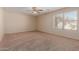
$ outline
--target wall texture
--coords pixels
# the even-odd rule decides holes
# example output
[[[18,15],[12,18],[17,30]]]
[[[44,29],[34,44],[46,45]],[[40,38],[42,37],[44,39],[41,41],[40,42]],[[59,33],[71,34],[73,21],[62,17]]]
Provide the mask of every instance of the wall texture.
[[[4,21],[5,25],[4,23],[5,31],[5,33],[14,33],[28,31],[34,31],[36,28],[36,21],[35,17],[26,15],[21,13],[14,12],[8,11],[5,10],[4,17],[5,23]]]
[[[38,30],[43,32],[50,33],[62,36],[70,38],[77,39],[79,40],[79,32],[75,31],[71,31],[63,30],[59,30],[55,29],[55,21],[54,23],[55,19],[53,17],[54,14],[59,13],[65,11],[63,12],[70,11],[75,9],[79,10],[76,8],[65,8],[67,9],[62,9],[60,12],[60,10],[47,14],[39,16],[38,17]]]
[[[3,10],[4,9],[0,8],[0,40],[2,40],[4,32],[3,27]]]

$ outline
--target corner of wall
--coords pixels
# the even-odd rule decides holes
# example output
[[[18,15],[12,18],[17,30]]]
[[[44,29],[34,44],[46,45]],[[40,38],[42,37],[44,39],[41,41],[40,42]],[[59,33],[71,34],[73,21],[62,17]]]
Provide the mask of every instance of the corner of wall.
[[[40,16],[35,16],[36,18],[36,31],[40,31],[38,29],[38,17]]]

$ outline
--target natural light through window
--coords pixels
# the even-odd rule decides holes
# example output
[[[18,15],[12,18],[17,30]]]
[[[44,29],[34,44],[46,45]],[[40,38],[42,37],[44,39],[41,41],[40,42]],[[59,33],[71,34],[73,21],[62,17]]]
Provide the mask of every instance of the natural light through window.
[[[69,30],[77,30],[77,12],[75,11],[71,12],[64,13],[64,29]]]
[[[77,11],[69,11],[71,12],[66,12],[58,14],[55,15],[55,23],[56,29],[71,30],[77,30],[77,25],[78,21],[77,16]]]
[[[58,29],[62,29],[63,27],[63,14],[58,14],[55,16],[56,24],[56,28]]]

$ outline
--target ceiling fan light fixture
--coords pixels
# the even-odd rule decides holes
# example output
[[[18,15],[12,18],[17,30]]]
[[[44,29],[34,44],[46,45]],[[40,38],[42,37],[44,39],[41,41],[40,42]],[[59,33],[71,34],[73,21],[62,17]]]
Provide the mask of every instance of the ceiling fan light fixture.
[[[40,14],[41,11],[45,11],[42,9],[37,8],[39,7],[32,7],[32,13],[35,14]]]

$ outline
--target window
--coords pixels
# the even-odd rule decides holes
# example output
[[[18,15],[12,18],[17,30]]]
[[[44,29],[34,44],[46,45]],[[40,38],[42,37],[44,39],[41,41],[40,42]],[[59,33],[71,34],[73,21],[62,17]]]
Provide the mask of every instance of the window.
[[[55,16],[55,28],[57,29],[70,30],[77,30],[77,25],[78,21],[77,16],[77,11],[72,11],[68,12],[64,12],[64,15],[63,13],[57,14]]]
[[[64,13],[64,29],[69,30],[77,30],[77,12],[75,11],[71,12]]]
[[[63,14],[57,14],[55,17],[55,22],[56,20],[55,25],[57,29],[62,29],[63,27]]]

